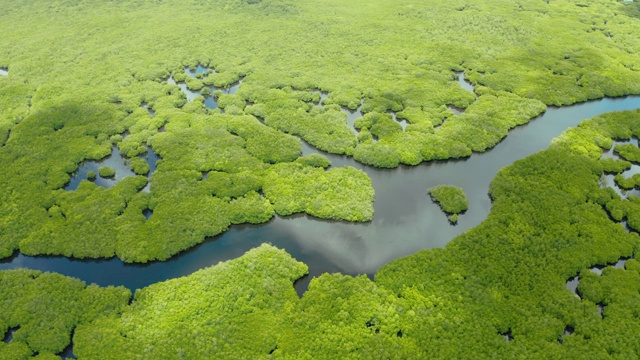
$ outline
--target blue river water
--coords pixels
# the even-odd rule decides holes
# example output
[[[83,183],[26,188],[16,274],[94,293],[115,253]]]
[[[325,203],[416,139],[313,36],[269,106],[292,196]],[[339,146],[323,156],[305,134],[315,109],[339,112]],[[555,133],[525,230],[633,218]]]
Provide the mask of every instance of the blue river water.
[[[580,121],[607,112],[640,108],[640,95],[618,98],[607,98],[559,108],[550,107],[546,112],[526,125],[513,129],[506,138],[491,150],[460,160],[427,163],[414,167],[404,166],[394,169],[377,169],[358,163],[349,157],[325,154],[332,162],[332,167],[351,166],[364,170],[371,177],[376,194],[374,220],[367,223],[352,223],[320,220],[303,214],[286,217],[276,217],[266,224],[232,226],[229,231],[214,237],[164,262],[153,262],[145,264],[126,264],[116,258],[109,259],[83,260],[46,256],[30,257],[17,253],[11,258],[0,260],[0,269],[27,268],[60,273],[103,286],[122,285],[133,290],[164,280],[190,274],[195,271],[239,256],[248,250],[266,242],[289,252],[293,257],[309,265],[309,275],[295,283],[299,294],[305,291],[311,278],[325,272],[338,272],[351,275],[361,274],[372,275],[383,265],[394,259],[414,253],[422,249],[441,247],[458,235],[482,222],[491,210],[491,203],[487,193],[489,185],[499,169],[547,147],[552,139],[569,127],[576,126]],[[427,194],[429,188],[439,184],[449,184],[462,187],[469,198],[469,210],[460,216],[457,225],[451,225],[442,211],[432,202]],[[303,142],[303,154],[321,152]],[[115,149],[112,157],[117,158]]]

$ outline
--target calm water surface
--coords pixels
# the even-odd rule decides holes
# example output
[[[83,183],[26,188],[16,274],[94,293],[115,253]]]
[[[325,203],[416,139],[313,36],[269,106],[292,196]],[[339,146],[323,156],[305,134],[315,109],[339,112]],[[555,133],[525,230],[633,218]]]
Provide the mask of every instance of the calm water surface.
[[[491,205],[487,192],[490,183],[499,169],[547,147],[551,140],[567,128],[576,125],[583,120],[605,112],[640,108],[640,96],[622,98],[597,100],[568,107],[552,108],[528,124],[512,130],[507,137],[493,149],[481,154],[474,154],[468,159],[425,164],[415,167],[402,166],[392,170],[375,169],[358,163],[348,157],[325,154],[332,162],[332,167],[351,166],[364,170],[371,178],[376,192],[375,213],[373,222],[361,224],[320,220],[304,215],[275,218],[267,224],[234,226],[228,231],[166,261],[143,264],[125,264],[118,259],[94,260],[77,260],[60,257],[30,257],[18,254],[11,258],[0,261],[0,269],[24,267],[63,274],[101,285],[123,285],[133,290],[167,279],[185,275],[225,260],[236,258],[248,250],[266,242],[287,250],[294,258],[309,265],[310,274],[295,284],[299,293],[305,291],[311,278],[325,272],[339,272],[352,275],[363,274],[370,276],[391,260],[414,253],[422,249],[441,247],[458,235],[480,223],[489,213]],[[460,216],[457,226],[450,225],[445,214],[428,198],[427,189],[438,184],[449,184],[462,187],[469,198],[469,210]],[[321,152],[303,142],[304,153]]]

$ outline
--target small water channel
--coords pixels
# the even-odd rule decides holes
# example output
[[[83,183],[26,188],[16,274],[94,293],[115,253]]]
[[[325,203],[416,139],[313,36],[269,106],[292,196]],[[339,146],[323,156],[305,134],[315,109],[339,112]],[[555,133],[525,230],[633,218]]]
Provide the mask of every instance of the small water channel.
[[[458,77],[457,80],[460,87],[472,93],[475,93],[475,88],[473,84],[466,79],[465,74],[464,72],[459,72],[457,73]]]
[[[631,189],[623,189],[615,182],[616,174],[604,173],[601,179],[601,187],[610,187],[622,198],[627,198],[630,196],[640,196],[640,192],[637,188]],[[638,139],[633,136],[630,140],[624,141],[614,141],[613,145],[610,150],[603,153],[602,158],[609,158],[625,160],[615,152],[615,146],[620,145],[631,144],[638,148]],[[633,163],[630,168],[621,173],[622,177],[626,179],[631,177],[636,174],[640,173],[640,164],[631,162]]]
[[[566,107],[552,108],[526,125],[513,129],[506,138],[493,149],[466,159],[443,162],[433,162],[414,167],[402,166],[396,169],[378,169],[363,165],[346,156],[325,154],[332,162],[332,167],[353,166],[363,170],[371,177],[376,194],[374,221],[366,223],[352,223],[320,220],[304,215],[276,217],[267,224],[234,226],[228,231],[166,261],[143,264],[125,264],[118,259],[94,260],[79,260],[60,257],[30,257],[18,254],[8,259],[0,260],[0,269],[23,267],[45,271],[52,271],[79,278],[87,282],[102,285],[123,285],[131,289],[140,288],[167,279],[185,275],[225,260],[232,259],[265,242],[286,250],[295,258],[309,265],[309,275],[295,284],[299,294],[305,291],[311,278],[325,272],[339,272],[350,275],[363,274],[372,275],[383,265],[397,258],[411,254],[423,249],[442,247],[453,238],[483,221],[491,209],[487,188],[499,169],[547,147],[552,139],[569,127],[575,126],[581,121],[605,112],[635,109],[640,107],[640,96],[597,100]],[[459,218],[457,225],[451,225],[446,216],[427,195],[427,189],[439,184],[449,184],[463,188],[469,199],[469,210]],[[323,153],[303,142],[304,153]]]
[[[187,102],[191,102],[198,96],[204,96],[204,104],[207,108],[212,109],[218,108],[217,100],[212,94],[217,90],[221,90],[223,94],[234,94],[238,91],[239,87],[242,82],[242,79],[235,83],[227,87],[204,86],[202,89],[195,91],[188,88],[185,82],[176,82],[173,77],[169,77],[166,83],[173,85],[178,85],[183,93],[186,95]],[[197,76],[201,74],[205,77],[210,73],[215,72],[215,70],[199,65],[194,71],[185,66],[184,73],[193,78],[199,77]],[[203,89],[207,89],[205,93],[203,93]]]
[[[359,106],[354,110],[352,110],[346,107],[342,107],[342,111],[347,115],[347,124],[349,127],[354,133],[357,136],[359,132],[355,127],[355,120],[363,116],[362,111],[363,102],[361,99],[361,102]]]
[[[611,263],[603,265],[595,265],[588,270],[598,275],[602,275],[604,269],[608,267],[619,269],[625,269],[626,263],[630,258],[625,257],[618,259],[615,263]],[[576,296],[578,299],[583,300],[579,292],[578,293],[578,288],[580,281],[579,275],[576,275],[567,280],[565,285],[566,289]],[[598,309],[598,313],[600,317],[604,317],[604,309],[605,305],[601,303],[596,304]],[[571,335],[566,332],[565,330],[565,335]],[[571,333],[573,332],[573,328],[571,328]]]
[[[8,69],[6,68],[0,68],[0,76],[7,76],[8,74]]]
[[[155,110],[151,109],[146,103],[142,103],[141,106],[143,109],[147,110],[151,118],[156,116]]]
[[[131,169],[129,160],[123,158],[117,146],[113,145],[111,154],[103,159],[96,161],[86,161],[80,165],[78,169],[72,175],[70,180],[64,188],[65,190],[70,191],[76,190],[82,180],[92,181],[97,185],[105,188],[109,188],[115,185],[124,178],[137,175]],[[148,175],[149,181],[156,169],[157,161],[161,159],[151,148],[147,147],[147,153],[141,157],[146,161],[149,166],[149,171]],[[111,177],[103,177],[99,175],[99,169],[104,167],[109,167],[115,170],[115,176]],[[147,183],[146,187],[142,190],[148,192],[150,189],[150,183]],[[93,173],[95,179],[89,179],[89,173]]]

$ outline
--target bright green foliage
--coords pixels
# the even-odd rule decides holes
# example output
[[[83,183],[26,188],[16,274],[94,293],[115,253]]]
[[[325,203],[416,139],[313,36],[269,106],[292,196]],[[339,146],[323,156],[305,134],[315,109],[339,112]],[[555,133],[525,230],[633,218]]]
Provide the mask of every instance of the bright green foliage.
[[[91,181],[96,179],[96,175],[95,171],[89,171],[87,174],[87,179]]]
[[[187,277],[166,281],[137,291],[133,303],[119,319],[103,318],[90,325],[81,325],[76,330],[74,340],[74,353],[80,358],[118,358],[127,359],[138,357],[160,359],[184,358],[193,359],[267,358],[270,351],[276,348],[280,335],[290,324],[284,316],[298,299],[293,287],[293,282],[308,272],[307,266],[294,260],[285,252],[268,245],[262,245],[241,257],[195,273]]]
[[[104,158],[112,149],[110,132],[122,132],[124,128],[111,128],[102,123],[100,109],[74,110],[79,118],[66,118],[54,112],[33,115],[22,121],[38,131],[30,132],[19,126],[11,135],[22,143],[42,143],[51,132],[51,139],[44,142],[57,146],[60,150],[34,147],[23,161],[29,163],[46,162],[51,168],[27,167],[11,169],[0,175],[0,180],[18,192],[0,203],[0,226],[3,230],[0,256],[7,257],[17,248],[28,254],[52,254],[79,257],[110,257],[116,255],[127,261],[147,261],[167,258],[227,229],[231,224],[267,222],[275,212],[270,200],[259,195],[264,183],[265,171],[274,163],[291,163],[303,170],[307,168],[323,179],[314,188],[354,175],[353,179],[343,179],[348,186],[358,185],[352,192],[364,192],[366,196],[343,197],[344,191],[335,184],[326,191],[319,191],[314,203],[305,205],[313,215],[327,218],[369,220],[372,216],[373,191],[369,180],[363,181],[364,173],[342,170],[332,173],[324,180],[328,160],[320,156],[293,163],[302,153],[299,139],[265,126],[251,116],[242,116],[195,114],[175,109],[164,109],[154,102],[157,116],[151,119],[142,108],[137,107],[121,121],[127,124],[130,134],[118,143],[121,153],[130,158],[131,169],[138,174],[148,174],[148,164],[140,156],[151,146],[162,157],[152,178],[151,194],[138,193],[148,181],[144,176],[127,178],[108,190],[83,181],[77,191],[66,192],[59,189],[82,160]],[[13,151],[22,151],[22,146],[8,144],[5,153],[0,150],[9,165]],[[154,210],[154,217],[147,222],[141,212],[147,208]],[[85,118],[94,118],[96,128],[85,122]],[[209,179],[202,180],[202,172],[209,172]],[[48,183],[42,184],[32,179],[44,179]],[[109,176],[102,167],[100,176]],[[281,181],[269,175],[274,184]],[[75,160],[61,161],[71,155]],[[164,125],[167,132],[157,132]],[[108,134],[98,131],[102,126]],[[317,182],[309,177],[307,183]],[[20,179],[30,176],[30,181]]]
[[[302,150],[300,142],[296,137],[284,134],[263,125],[253,117],[247,116],[242,117],[233,117],[228,119],[228,130],[246,140],[246,149],[248,153],[266,163],[291,162],[300,156]]]
[[[468,157],[473,152],[465,144],[432,134],[428,132],[412,131],[407,127],[408,131],[395,133],[380,140],[375,144],[363,143],[359,144],[354,153],[354,158],[361,162],[379,167],[396,167],[400,163],[411,165],[416,165],[424,161],[438,160]]]
[[[636,335],[640,328],[640,324],[637,320],[637,315],[640,310],[640,268],[637,260],[631,259],[626,262],[624,270],[611,267],[607,267],[602,271],[602,275],[598,275],[586,270],[581,271],[578,290],[587,305],[588,310],[593,314],[596,310],[596,304],[603,306],[602,313],[603,318],[599,321],[580,323],[581,329],[594,335],[588,342],[603,344],[607,352],[611,354],[616,354],[618,358],[634,358],[638,356],[638,350],[640,342]],[[585,341],[578,338],[576,342]]]
[[[117,228],[118,216],[124,212],[127,204],[146,183],[146,177],[137,177],[125,179],[115,186],[109,189],[102,188],[90,182],[82,181],[76,191],[71,192],[59,191],[52,206],[46,211],[48,218],[40,226],[19,243],[21,251],[26,254],[47,254],[64,255],[70,257],[112,257],[115,253],[116,239],[119,233],[113,230]]]
[[[6,9],[0,63],[11,68],[10,76],[1,76],[11,108],[1,106],[10,122],[25,115],[31,100],[37,106],[70,99],[105,102],[133,114],[143,101],[155,110],[186,106],[178,87],[160,84],[170,75],[194,91],[208,85],[225,86],[243,79],[239,94],[219,94],[219,105],[230,113],[243,113],[247,101],[255,103],[248,112],[260,115],[269,125],[301,136],[314,145],[332,152],[350,154],[356,145],[340,111],[330,104],[356,108],[362,101],[364,113],[394,111],[414,125],[423,124],[425,130],[455,117],[445,107],[451,104],[468,111],[443,129],[444,134],[460,137],[476,152],[497,142],[509,127],[526,122],[542,106],[538,103],[512,116],[521,99],[492,110],[487,97],[540,100],[546,104],[567,104],[608,95],[616,96],[640,91],[635,37],[637,26],[635,4],[609,1],[590,2],[587,7],[564,1],[545,2],[529,0],[516,5],[503,0],[467,4],[438,1],[428,3],[377,1],[365,7],[358,2],[299,2],[275,1],[225,1],[215,6],[201,0],[187,4],[177,1],[164,1],[161,7],[152,2],[123,2],[99,4],[57,5],[50,11],[32,11],[37,5],[1,4]],[[463,71],[476,86],[476,95],[459,88],[452,70]],[[193,78],[183,73],[183,65],[194,69],[199,63],[216,69]],[[87,28],[99,19],[108,30],[87,38]],[[468,135],[478,129],[478,121],[488,121],[482,138],[472,140]],[[312,106],[318,97],[317,88],[330,93],[323,106]],[[186,38],[210,39],[212,34],[225,34],[214,41],[182,41]],[[61,18],[71,22],[63,28],[50,29]],[[197,101],[184,108],[205,111]],[[183,14],[193,26],[186,27],[176,13]],[[29,28],[34,35],[25,40],[22,28]],[[253,42],[238,42],[239,35],[251,38]],[[335,50],[349,48],[351,56]],[[393,130],[381,125],[381,134]],[[155,31],[156,24],[163,24],[163,31]],[[103,46],[117,42],[118,49]],[[395,151],[401,151],[402,144],[395,144]]]
[[[353,155],[357,161],[380,168],[394,168],[398,166],[401,160],[400,156],[393,147],[380,143],[371,144],[367,143],[361,143],[356,148]]]
[[[441,0],[422,3],[408,0],[297,2],[285,0],[241,1],[195,1],[27,2],[0,0],[0,67],[9,71],[0,80],[0,258],[9,256],[23,244],[29,253],[112,254],[114,247],[108,244],[105,227],[118,223],[115,253],[132,259],[164,259],[243,219],[253,222],[268,218],[273,206],[285,212],[309,210],[318,217],[369,220],[373,198],[366,187],[356,201],[326,192],[320,184],[331,176],[312,171],[318,196],[284,205],[279,198],[258,199],[255,194],[274,175],[271,166],[292,163],[317,168],[325,163],[297,161],[302,149],[296,135],[322,150],[352,156],[363,163],[383,167],[462,157],[493,147],[514,126],[525,123],[551,105],[567,104],[605,96],[640,93],[637,3],[598,0],[580,4],[569,1],[477,1],[472,4]],[[137,174],[146,174],[146,167],[138,158],[151,146],[162,158],[151,184],[151,195],[134,195],[121,216],[119,192],[91,192],[95,199],[64,199],[69,208],[110,203],[82,221],[96,221],[94,233],[86,233],[82,241],[56,234],[52,245],[45,245],[47,238],[36,240],[34,234],[58,231],[81,220],[62,217],[59,192],[82,161],[103,159],[116,144]],[[202,179],[202,173],[251,174],[253,186],[228,198],[215,196]],[[193,90],[213,85],[219,88],[214,94],[225,114],[205,108],[202,96],[189,103],[178,85],[167,84],[169,76]],[[354,134],[341,107],[358,108],[365,114],[359,136]],[[620,127],[614,136],[595,140],[601,146],[614,139],[629,139],[635,129]],[[142,221],[140,211],[149,206],[166,224]],[[475,86],[474,93],[462,89],[455,79],[461,70]],[[206,74],[192,78],[184,73],[184,68],[210,67]],[[390,117],[389,110],[410,123],[404,132]],[[241,81],[237,94],[225,94],[219,89]],[[359,172],[345,172],[356,177],[344,182],[362,184]],[[465,110],[464,114],[454,116],[449,104]],[[97,242],[93,251],[78,243]],[[243,208],[251,215],[243,216],[231,210]],[[142,104],[154,110],[152,118]],[[328,96],[319,104],[321,92]]]
[[[525,124],[533,118],[546,110],[546,106],[541,102],[536,100],[526,99],[510,93],[500,91],[493,95],[483,95],[462,114],[450,118],[436,131],[436,135],[463,143],[474,151],[482,152],[493,147],[506,136],[509,130],[516,126]]]
[[[130,165],[131,169],[135,174],[140,175],[147,175],[151,169],[145,159],[136,157],[130,160]]]
[[[361,118],[356,121],[355,128],[363,128],[369,130],[371,134],[379,138],[383,138],[397,132],[402,132],[402,128],[399,123],[393,120],[391,114],[381,114],[376,112],[372,112],[366,114]]]
[[[328,171],[315,167],[306,167],[297,162],[289,164],[279,164],[271,168],[266,175],[263,190],[265,195],[273,204],[276,212],[281,215],[289,215],[304,211],[308,214],[322,218],[337,219],[342,219],[350,221],[370,221],[373,217],[373,207],[374,193],[370,178],[363,171],[350,167],[332,169]]]
[[[454,224],[457,223],[458,215],[459,214],[467,210],[469,205],[468,200],[462,188],[449,185],[438,185],[429,189],[428,193],[433,201],[437,203],[446,214],[447,212],[450,222]]]
[[[634,188],[636,184],[636,179],[640,179],[640,174],[636,174],[637,176],[634,175],[633,177],[625,178],[620,174],[617,174],[615,178],[615,182],[618,187],[625,190],[629,190]]]
[[[629,227],[637,231],[640,231],[640,198],[633,196],[629,196],[627,200],[616,198],[606,203],[606,208],[612,218],[616,221],[626,220]]]
[[[617,320],[603,323],[591,298],[581,301],[565,289],[565,281],[580,271],[593,265],[610,263],[624,256],[630,256],[640,243],[637,234],[628,233],[620,226],[610,221],[605,209],[589,200],[593,192],[604,201],[606,192],[599,188],[598,182],[602,169],[598,162],[601,152],[592,139],[604,136],[614,137],[610,130],[616,126],[634,128],[640,123],[640,115],[637,111],[604,116],[583,123],[578,129],[566,132],[547,150],[524,159],[500,171],[492,183],[490,191],[493,202],[491,214],[482,224],[449,243],[445,249],[425,251],[394,262],[381,269],[376,277],[377,284],[392,290],[402,298],[415,291],[423,298],[439,297],[441,304],[428,315],[448,321],[440,328],[421,318],[402,328],[415,324],[417,331],[412,333],[418,347],[430,350],[429,358],[500,358],[531,357],[533,353],[542,358],[604,358],[611,348],[629,358],[637,356],[635,338],[619,328]],[[572,335],[563,335],[567,325],[576,330]],[[508,344],[502,335],[508,332],[514,337]],[[612,286],[624,291],[625,285],[612,282]],[[620,344],[610,345],[617,338],[623,339]],[[638,284],[629,287],[632,294]],[[632,119],[635,124],[625,122]]]
[[[326,156],[319,154],[310,154],[303,157],[297,158],[296,162],[313,167],[328,168],[331,164],[330,160]]]
[[[213,195],[210,181],[201,181],[202,173],[192,170],[178,170],[174,171],[159,171],[154,174],[151,185],[151,195],[137,194],[122,215],[113,220],[118,224],[116,235],[116,255],[127,262],[144,262],[157,259],[164,260],[177,253],[203,241],[205,237],[216,235],[224,231],[239,218],[236,214],[240,206],[252,223],[264,222],[273,216],[273,210],[268,200],[233,203],[229,197],[221,198]],[[142,212],[147,208],[153,210],[153,216],[146,221]],[[237,195],[237,197],[254,196],[250,193]],[[256,207],[246,208],[249,203]]]
[[[272,358],[295,359],[426,358],[526,358],[579,359],[606,358],[612,352],[625,359],[638,356],[637,310],[640,270],[637,260],[628,260],[626,270],[605,268],[601,277],[586,270],[595,265],[605,265],[634,254],[640,244],[640,237],[608,219],[620,205],[630,217],[640,213],[638,198],[620,199],[612,189],[600,189],[598,182],[601,173],[599,137],[611,137],[624,126],[635,129],[640,123],[638,111],[600,116],[564,133],[547,149],[501,170],[489,189],[494,203],[490,216],[480,225],[455,239],[443,249],[426,250],[388,264],[377,273],[375,282],[359,277],[325,274],[312,280],[308,291],[298,300],[291,283],[307,271],[305,266],[292,260],[287,254],[266,244],[238,258],[182,278],[159,283],[136,292],[136,301],[117,317],[104,317],[77,327],[74,340],[76,354],[91,359],[109,354],[115,358],[149,357],[154,358]],[[565,288],[565,281],[579,273],[579,299]],[[596,304],[604,305],[604,319],[599,314]],[[281,164],[272,169],[289,167],[293,164]],[[513,337],[509,343],[505,339],[505,333]]]
[[[604,172],[610,173],[614,173],[618,174],[623,172],[631,168],[632,164],[629,162],[621,159],[605,158],[600,160],[600,163],[603,167]]]
[[[0,330],[1,335],[10,328],[18,328],[9,344],[0,341],[0,359],[24,359],[39,351],[41,358],[49,358],[53,354],[61,352],[70,343],[72,330],[78,325],[87,324],[99,318],[117,317],[126,306],[131,296],[130,291],[122,287],[115,288],[111,287],[101,288],[94,285],[86,286],[85,282],[60,275],[20,269],[0,272]]]
[[[30,100],[32,95],[33,89],[30,85],[19,81],[12,77],[0,76],[0,146],[2,146],[9,140],[10,132],[14,125],[22,121],[29,111]]]
[[[640,162],[640,149],[636,146],[632,144],[623,144],[621,145],[617,145],[614,147],[614,151],[627,161],[636,162],[636,163]]]
[[[279,338],[278,347],[274,354],[274,358],[297,359],[350,359],[425,358],[428,348],[418,348],[410,336],[411,332],[405,320],[406,316],[424,317],[434,304],[412,302],[416,299],[400,299],[388,290],[377,285],[364,276],[352,277],[335,274],[324,274],[312,280],[308,290],[292,310],[290,316],[290,326]]]
[[[99,175],[104,178],[110,178],[114,177],[116,173],[115,169],[114,169],[110,167],[103,167],[99,168]]]
[[[337,154],[351,154],[356,142],[355,136],[347,124],[345,115],[338,106],[315,107],[302,101],[290,99],[285,91],[277,90],[270,90],[264,98],[257,98],[253,101],[264,101],[264,106],[261,107],[265,124],[282,131],[300,136],[310,144],[322,150]]]
[[[628,221],[630,227],[637,229],[640,223],[640,197],[619,198],[613,189],[600,189],[599,180],[603,174],[600,145],[626,129],[640,129],[640,111],[604,115],[582,123],[578,128],[568,130],[547,149],[501,170],[491,184],[492,211],[485,221],[452,241],[443,249],[425,250],[385,265],[374,279],[324,274],[312,280],[308,291],[298,300],[291,283],[308,271],[282,251],[265,244],[241,257],[185,277],[160,283],[138,291],[132,306],[112,308],[123,315],[99,317],[100,311],[87,313],[87,321],[76,328],[74,340],[76,354],[81,357],[148,358],[271,358],[296,359],[427,358],[451,359],[494,358],[594,359],[620,353],[620,358],[636,358],[639,354],[637,308],[640,285],[640,267],[635,259],[627,261],[625,270],[605,268],[600,277],[587,269],[633,256],[640,247],[640,237],[609,218]],[[274,209],[302,207],[286,191],[299,191],[332,182],[306,183],[307,177],[317,180],[343,174],[294,162],[269,167],[266,183],[277,183],[281,171],[296,180],[262,188],[275,196]],[[192,181],[215,184],[232,180],[213,173],[204,181],[196,171]],[[579,298],[565,288],[566,280],[580,274]],[[134,206],[140,214],[146,206],[145,199],[133,198],[123,217]],[[22,283],[2,286],[10,293],[22,290]],[[262,198],[251,189],[244,197],[249,202]],[[11,308],[0,316],[13,316],[15,309]],[[604,306],[604,318],[599,315],[597,304]],[[17,324],[3,319],[5,328]],[[241,191],[252,188],[251,179]]]
[[[0,67],[11,69],[0,80],[0,258],[16,251],[96,257],[117,255],[130,262],[164,259],[240,222],[263,222],[274,214],[306,211],[316,216],[362,221],[372,218],[373,191],[365,174],[350,168],[324,171],[325,162],[301,160],[298,136],[321,149],[380,167],[462,157],[493,147],[514,126],[525,123],[549,105],[563,105],[600,97],[640,93],[638,3],[611,1],[414,1],[410,0],[350,1],[191,1],[20,2],[0,0]],[[640,228],[638,201],[620,199],[599,188],[601,146],[609,149],[612,140],[640,136],[637,111],[600,117],[564,134],[547,150],[502,170],[490,187],[494,206],[488,220],[440,250],[426,251],[394,262],[381,270],[374,285],[364,278],[323,277],[313,283],[307,300],[280,301],[282,294],[293,294],[290,279],[266,297],[267,290],[239,294],[225,311],[250,302],[249,311],[192,312],[184,303],[211,304],[209,293],[189,296],[204,280],[175,291],[177,280],[164,288],[159,302],[132,306],[126,318],[102,318],[97,326],[78,327],[78,347],[95,346],[98,351],[78,350],[90,358],[122,350],[121,359],[146,351],[149,358],[170,358],[212,348],[213,339],[227,345],[217,357],[261,357],[318,358],[324,348],[328,358],[356,358],[375,353],[381,357],[486,358],[637,358],[634,326],[622,330],[599,318],[590,299],[580,301],[563,288],[565,280],[588,267],[633,254],[639,239],[608,218],[623,219],[634,229]],[[150,194],[139,192],[146,178],[131,178],[106,191],[84,182],[74,194],[61,190],[81,162],[107,157],[115,142],[124,156],[133,160],[150,146],[163,158],[154,174]],[[61,349],[75,323],[65,316],[74,312],[75,297],[65,295],[50,301],[15,300],[0,313],[4,328],[21,323],[3,320],[24,308],[15,303],[31,303],[55,334],[27,335],[8,345],[0,344],[3,358],[29,356],[41,347],[43,357]],[[179,86],[165,83],[170,74],[192,89],[243,81],[236,95],[214,93],[227,113],[206,110],[200,97],[188,104]],[[371,121],[356,138],[340,107],[357,108],[360,103]],[[237,287],[253,274],[232,267],[231,273],[247,274],[242,279],[226,275],[229,292],[270,288],[270,281],[259,277],[248,290]],[[215,72],[191,80],[182,69],[200,64],[213,67]],[[476,87],[474,93],[461,89],[453,72],[461,70]],[[403,132],[389,120],[387,110],[412,123]],[[636,150],[619,146],[622,157],[638,162]],[[27,287],[3,283],[1,297]],[[307,342],[278,344],[278,334]],[[264,272],[274,276],[286,266],[278,265]],[[140,105],[144,102],[157,113],[153,119]],[[64,287],[58,281],[40,299]],[[619,284],[633,283],[633,274],[620,277]],[[567,324],[577,329],[572,335],[562,336]],[[455,117],[447,105],[466,110]],[[147,221],[141,212],[148,208],[155,214]],[[56,317],[41,315],[42,303]],[[329,94],[320,106],[318,89]],[[502,335],[509,331],[515,339],[508,344]],[[632,295],[609,303],[627,304]],[[320,308],[329,321],[317,321]],[[618,291],[605,289],[604,299]],[[196,332],[214,330],[203,338]],[[286,316],[285,326],[276,316]]]

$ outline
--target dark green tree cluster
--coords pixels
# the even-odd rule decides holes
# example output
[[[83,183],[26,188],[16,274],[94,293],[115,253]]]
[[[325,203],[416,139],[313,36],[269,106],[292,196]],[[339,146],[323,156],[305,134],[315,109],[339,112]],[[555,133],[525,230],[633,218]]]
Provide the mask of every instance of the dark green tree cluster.
[[[469,205],[468,200],[462,188],[457,187],[450,185],[438,185],[429,189],[428,193],[433,201],[437,203],[440,207],[447,215],[450,222],[454,224],[457,223],[459,214],[467,210]]]

